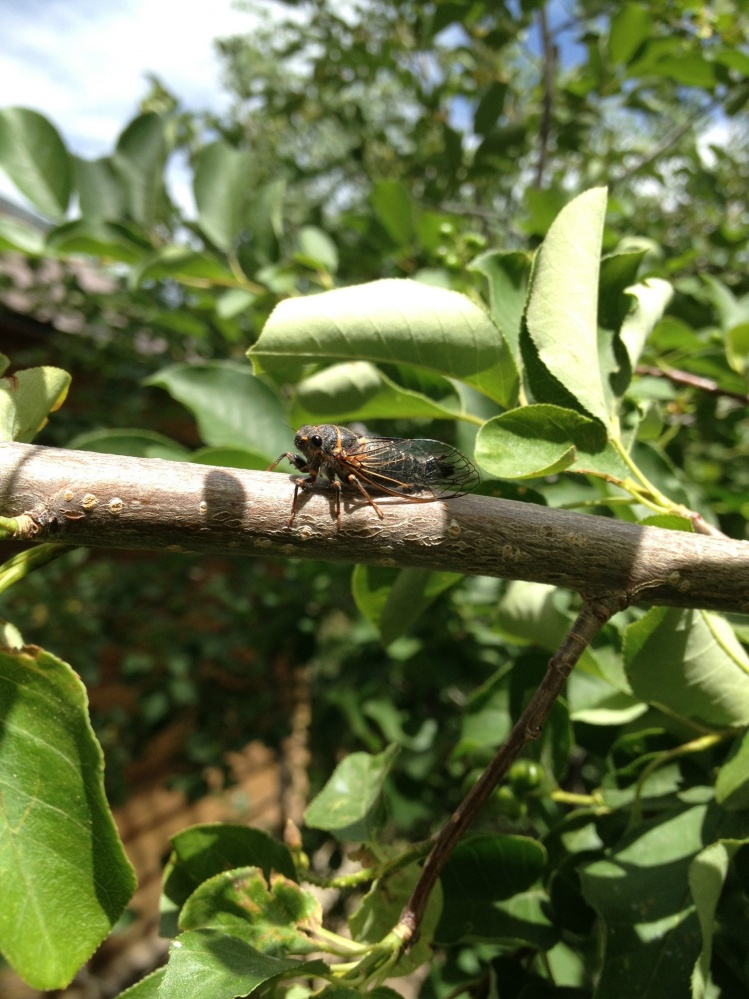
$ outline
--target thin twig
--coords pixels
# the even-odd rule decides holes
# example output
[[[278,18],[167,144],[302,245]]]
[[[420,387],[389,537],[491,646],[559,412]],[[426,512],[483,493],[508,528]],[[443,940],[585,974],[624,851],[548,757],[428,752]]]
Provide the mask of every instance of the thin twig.
[[[467,829],[472,824],[496,786],[527,743],[540,735],[542,728],[574,665],[593,638],[612,615],[627,605],[624,595],[618,598],[586,601],[572,627],[549,662],[546,675],[494,758],[463,801],[438,833],[410,898],[401,915],[397,929],[408,945],[416,938],[431,893],[447,860]]]
[[[638,365],[635,372],[641,376],[647,376],[667,379],[675,384],[693,388],[711,395],[733,399],[743,404],[749,404],[749,395],[724,389],[719,386],[714,380],[676,369],[665,369],[648,365]]]
[[[546,9],[543,5],[539,12],[539,25],[541,37],[543,57],[543,86],[542,109],[539,137],[539,154],[536,168],[534,184],[535,188],[539,189],[543,187],[551,130],[555,71],[556,67],[556,49],[550,33]]]
[[[704,107],[697,110],[688,120],[668,134],[647,154],[627,169],[617,176],[609,176],[608,185],[610,190],[628,181],[664,154],[668,149],[674,145],[702,119],[721,106],[722,102],[720,98],[716,98]]]

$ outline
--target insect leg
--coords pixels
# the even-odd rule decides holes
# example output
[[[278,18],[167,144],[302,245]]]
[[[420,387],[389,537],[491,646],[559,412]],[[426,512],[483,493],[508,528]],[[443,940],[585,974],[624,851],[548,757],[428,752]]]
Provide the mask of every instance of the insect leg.
[[[308,471],[308,463],[307,459],[300,455],[290,452],[285,452],[278,457],[265,471],[273,471],[281,461],[286,459],[300,471]]]
[[[345,476],[345,482],[350,485],[355,486],[362,495],[377,514],[380,520],[384,519],[384,515],[380,508],[371,497],[361,484],[358,478],[353,472]],[[340,503],[340,496],[339,498],[339,505]],[[340,514],[339,516],[339,523],[340,521]]]
[[[287,523],[288,528],[291,526],[296,516],[298,503],[298,497],[300,489],[307,492],[311,491],[317,478],[317,470],[311,469],[308,478],[297,478],[294,480],[295,484],[291,515]]]

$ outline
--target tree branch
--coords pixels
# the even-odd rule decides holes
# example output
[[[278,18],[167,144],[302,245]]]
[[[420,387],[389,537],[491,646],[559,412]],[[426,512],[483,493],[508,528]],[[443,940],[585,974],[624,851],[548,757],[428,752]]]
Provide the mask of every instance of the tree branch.
[[[480,812],[494,789],[528,742],[539,736],[552,708],[576,662],[601,628],[623,605],[614,600],[602,601],[595,600],[584,603],[576,620],[549,661],[546,675],[492,761],[455,811],[435,836],[432,848],[426,859],[410,898],[401,915],[397,931],[407,948],[418,933],[432,890],[454,848]]]
[[[357,495],[343,491],[341,532],[336,531],[333,491],[317,490],[301,497],[293,527],[287,527],[293,492],[289,477],[277,474],[8,443],[0,445],[0,517],[19,518],[15,537],[73,545],[302,558],[450,571],[540,582],[576,590],[588,598],[622,597],[627,603],[659,604],[749,613],[749,543],[640,526],[607,518],[480,496],[466,496],[440,502],[416,503],[393,497],[377,497],[386,517],[381,521]]]

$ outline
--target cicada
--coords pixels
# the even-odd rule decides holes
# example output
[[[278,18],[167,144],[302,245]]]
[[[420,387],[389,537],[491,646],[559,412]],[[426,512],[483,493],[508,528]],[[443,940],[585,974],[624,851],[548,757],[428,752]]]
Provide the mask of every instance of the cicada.
[[[345,427],[332,424],[302,426],[295,434],[294,444],[300,453],[284,452],[268,467],[270,472],[285,458],[307,477],[295,478],[295,487],[288,527],[292,524],[296,515],[299,492],[312,490],[320,475],[324,475],[336,491],[335,508],[338,530],[341,522],[341,489],[344,484],[356,489],[382,520],[385,514],[369,493],[373,492],[398,496],[413,502],[427,502],[474,490],[480,482],[479,473],[470,460],[452,446],[433,440],[365,436]]]

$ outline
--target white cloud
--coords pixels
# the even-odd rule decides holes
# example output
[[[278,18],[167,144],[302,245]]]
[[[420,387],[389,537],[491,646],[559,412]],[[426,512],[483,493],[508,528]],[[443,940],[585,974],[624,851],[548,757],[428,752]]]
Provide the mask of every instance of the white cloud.
[[[225,103],[220,92],[220,65],[213,46],[213,38],[251,30],[252,17],[233,8],[230,0],[121,0],[116,4],[105,4],[97,0],[5,0],[3,12],[3,49],[0,55],[2,105],[23,105],[40,111],[55,123],[71,150],[86,157],[109,153],[119,132],[136,111],[138,101],[147,91],[146,73],[155,71],[188,107],[195,108],[219,108]]]

